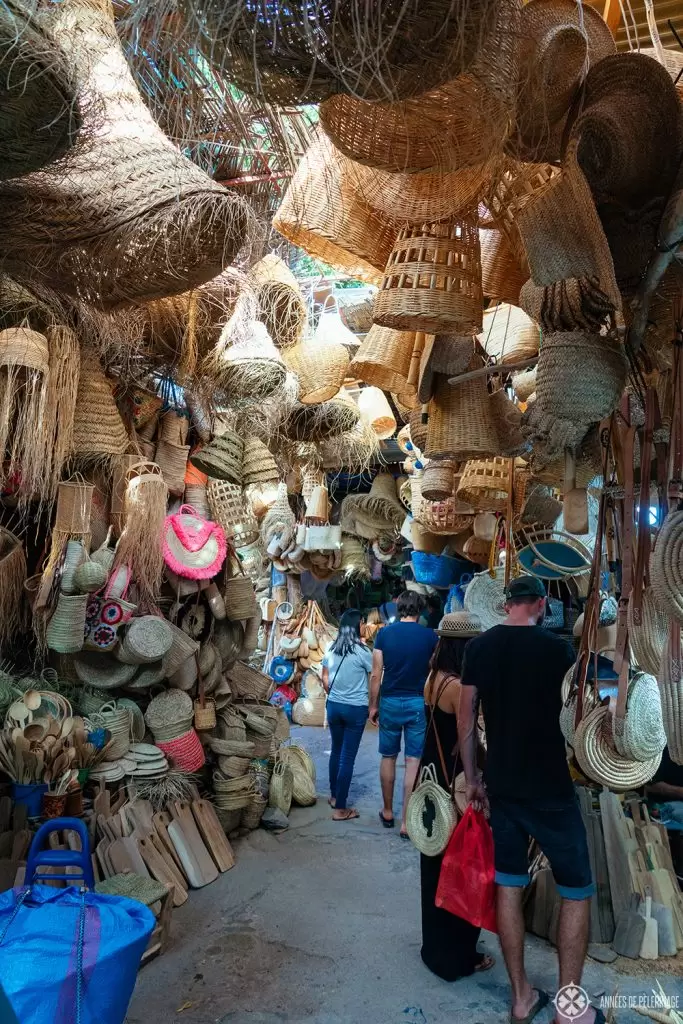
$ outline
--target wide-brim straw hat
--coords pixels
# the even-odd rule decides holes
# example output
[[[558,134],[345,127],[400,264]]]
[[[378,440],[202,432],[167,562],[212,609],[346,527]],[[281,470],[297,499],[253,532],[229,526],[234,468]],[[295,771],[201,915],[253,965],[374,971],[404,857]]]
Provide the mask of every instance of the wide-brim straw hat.
[[[509,146],[522,160],[559,160],[562,132],[567,114],[588,68],[616,52],[615,42],[609,27],[598,12],[588,4],[578,4],[572,0],[532,0],[522,7],[521,20],[518,88],[516,118],[516,134]]]
[[[449,334],[439,334],[427,339],[422,355],[417,394],[418,401],[424,405],[431,400],[441,376],[456,376],[466,371],[474,355],[474,343],[472,337]]]
[[[129,448],[130,440],[114,399],[112,387],[106,377],[96,353],[90,349],[83,349],[81,353],[81,363],[74,417],[71,455],[79,459],[95,459],[105,456],[123,455]]]
[[[449,384],[447,377],[440,376],[429,409],[426,443],[424,453],[427,458],[449,458],[459,462],[498,454],[498,437],[487,390],[486,378],[482,375],[454,385]],[[473,356],[468,369],[477,369],[483,365],[481,357]]]
[[[291,242],[338,271],[372,284],[379,284],[396,234],[396,229],[392,221],[375,211],[355,195],[349,182],[347,159],[321,134],[313,142],[302,158],[273,221],[273,227]]]
[[[385,391],[394,392],[402,392],[408,388],[416,336],[413,331],[398,331],[373,324],[355,354],[348,370],[348,374]]]
[[[258,315],[265,325],[272,340],[281,349],[296,343],[301,338],[307,322],[307,308],[297,280],[287,264],[276,254],[271,253],[262,258],[249,272],[248,283],[254,290],[258,309]]]
[[[477,619],[466,610],[447,614],[442,618],[436,631],[439,636],[444,637],[464,638],[476,636],[480,634],[482,630],[481,625]]]
[[[511,123],[516,91],[519,9],[513,0],[504,0],[498,4],[483,47],[466,71],[437,88],[405,101],[394,103],[371,103],[350,95],[335,95],[321,104],[319,110],[321,126],[335,145],[348,157],[366,165],[394,173],[412,173],[426,171],[450,171],[483,164],[501,150]]]
[[[0,90],[0,180],[17,178],[38,170],[62,156],[74,143],[83,125],[74,74],[59,44],[35,15],[31,7],[15,0],[7,0],[0,8],[0,50],[3,54]]]
[[[3,231],[15,276],[35,281],[105,308],[184,292],[214,277],[229,264],[251,230],[252,220],[244,199],[216,183],[177,149],[163,133],[137,89],[117,35],[111,4],[74,0],[46,12],[45,23],[58,40],[79,90],[87,102],[83,103],[84,131],[87,136],[54,165],[5,183],[2,188]]]

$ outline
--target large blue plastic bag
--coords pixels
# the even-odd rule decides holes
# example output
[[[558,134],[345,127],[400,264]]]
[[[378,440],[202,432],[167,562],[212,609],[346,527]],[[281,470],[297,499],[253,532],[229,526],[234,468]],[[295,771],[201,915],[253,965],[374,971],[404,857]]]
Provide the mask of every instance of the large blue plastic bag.
[[[155,924],[153,913],[140,902],[122,897],[96,894],[73,887],[62,889],[35,884],[30,891],[14,889],[0,894],[0,980],[20,1024],[123,1024],[135,984],[139,964]]]

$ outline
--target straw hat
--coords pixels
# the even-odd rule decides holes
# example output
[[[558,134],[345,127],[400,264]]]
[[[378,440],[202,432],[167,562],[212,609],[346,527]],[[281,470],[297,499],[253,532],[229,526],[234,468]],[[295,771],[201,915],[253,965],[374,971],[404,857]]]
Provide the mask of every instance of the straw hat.
[[[34,174],[16,178],[2,186],[1,220],[13,274],[106,308],[182,292],[212,278],[232,262],[235,253],[249,235],[253,223],[245,200],[219,185],[181,153],[162,132],[137,89],[117,35],[111,4],[75,1],[46,8],[44,22],[59,40],[80,94],[88,98],[83,107],[85,135],[61,161]],[[49,113],[50,94],[40,91],[45,114]]]
[[[466,611],[460,611],[444,615],[437,629],[437,635],[445,637],[449,637],[464,638],[471,637],[481,634],[482,628],[479,621]]]
[[[307,253],[339,271],[372,284],[379,284],[396,234],[396,229],[388,218],[373,210],[354,193],[349,183],[348,162],[325,137],[319,134],[304,155],[287,189],[283,201],[273,219],[273,227],[292,243],[304,249]]]
[[[224,531],[218,524],[207,521],[196,515],[191,506],[182,506],[178,514],[166,516],[164,528],[164,561],[180,577],[198,580],[210,579],[220,570],[226,558],[226,541]]]
[[[319,113],[321,126],[332,141],[345,155],[366,165],[394,173],[411,173],[423,171],[449,171],[480,165],[501,149],[509,127],[514,103],[518,22],[519,9],[514,0],[501,0],[486,36],[486,43],[466,71],[439,87],[402,102],[390,103],[367,102],[352,95],[336,95],[320,104]]]
[[[81,353],[81,366],[74,417],[72,448],[72,455],[77,458],[96,459],[106,455],[123,455],[128,449],[130,441],[113,396],[112,389],[103,371],[97,354],[92,349],[83,349]]]
[[[0,180],[17,178],[37,170],[62,156],[74,143],[83,126],[73,73],[60,46],[33,12],[31,7],[15,0],[9,0],[0,6],[0,50],[3,55],[0,85]]]
[[[587,69],[616,51],[614,39],[608,26],[598,12],[588,4],[578,4],[573,0],[531,0],[522,7],[516,124],[518,133],[508,146],[523,160],[559,160],[562,132],[567,114]]]

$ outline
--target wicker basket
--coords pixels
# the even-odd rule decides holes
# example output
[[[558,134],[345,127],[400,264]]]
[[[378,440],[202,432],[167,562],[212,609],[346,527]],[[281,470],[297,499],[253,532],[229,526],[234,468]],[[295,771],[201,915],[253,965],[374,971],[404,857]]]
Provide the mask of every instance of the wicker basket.
[[[162,437],[158,441],[156,447],[156,463],[161,470],[165,482],[171,495],[181,497],[185,490],[185,477],[190,450],[190,446],[180,445]]]
[[[457,220],[401,228],[387,263],[380,290],[375,298],[374,315],[378,325],[405,331],[476,333],[482,330],[482,292],[479,235],[476,214],[470,214]]]
[[[279,480],[279,474],[274,457],[264,443],[256,437],[249,437],[245,439],[242,469],[243,484],[246,488],[250,484]]]
[[[496,458],[480,461],[469,461],[464,468],[456,494],[458,499],[469,504],[477,511],[506,512],[511,483],[512,463],[510,459]]]
[[[48,623],[46,633],[46,640],[48,648],[60,654],[73,654],[81,651],[83,647],[87,606],[89,598],[88,594],[80,595],[67,595],[60,592],[56,607]]]
[[[332,343],[316,344],[308,342],[293,347],[286,352],[287,365],[296,375],[299,385],[299,401],[305,405],[318,404],[333,398],[339,391],[343,384],[349,364],[348,350],[342,345]]]
[[[55,522],[55,530],[59,533],[75,536],[89,535],[94,486],[85,482],[73,481],[59,483],[57,494],[57,504]]]
[[[278,761],[275,765],[270,782],[268,802],[269,806],[278,808],[286,815],[290,814],[293,792],[293,773],[290,766]]]
[[[411,411],[409,419],[409,429],[411,442],[414,448],[420,452],[424,451],[426,446],[428,425],[427,420],[423,421],[422,407],[418,406]]]
[[[243,809],[240,821],[241,826],[250,830],[256,830],[259,826],[264,812],[268,804],[267,798],[257,795],[251,796],[249,804]]]
[[[243,546],[254,542],[259,537],[259,528],[257,520],[244,500],[242,488],[226,481],[210,479],[207,490],[207,495],[211,518],[223,528],[227,539],[231,540],[235,546]]]
[[[426,443],[424,451],[427,458],[449,458],[459,462],[469,459],[496,455],[498,451],[498,437],[487,390],[485,376],[480,376],[456,385],[449,385],[447,378],[440,378],[432,401],[429,406],[429,414]],[[469,369],[475,369],[482,365],[481,357],[474,356]]]
[[[481,227],[480,234],[482,277],[482,287],[484,296],[498,302],[507,302],[518,306],[520,299],[520,292],[529,275],[525,271],[524,262],[515,254],[507,236],[496,228],[486,229]]]
[[[270,677],[242,662],[236,662],[227,672],[232,690],[237,696],[254,700],[268,700],[274,688],[273,681]]]
[[[256,608],[256,603],[253,583],[247,575],[235,575],[226,581],[223,594],[228,619],[234,622],[247,619],[254,615]]]
[[[433,502],[444,501],[454,496],[457,465],[453,460],[430,461],[424,471],[421,481],[421,496],[428,501]]]
[[[370,426],[379,439],[387,439],[395,433],[397,425],[394,415],[384,392],[377,387],[372,386],[361,389],[358,399],[358,407],[362,421]]]
[[[558,419],[585,426],[600,421],[616,408],[626,383],[629,363],[619,338],[576,331],[545,335],[538,362],[536,384],[537,402],[541,410]]]
[[[405,391],[408,386],[415,343],[415,333],[411,331],[398,331],[373,324],[355,355],[349,367],[348,374],[385,391],[398,392]]]
[[[540,334],[538,326],[517,306],[502,303],[486,310],[483,315],[483,332],[478,339],[487,355],[503,365],[535,357],[539,352]]]
[[[513,256],[521,266],[524,274],[522,284],[528,277],[526,256],[517,224],[517,219],[520,213],[534,196],[542,193],[546,186],[560,171],[548,164],[536,163],[523,164],[511,160],[504,165],[497,178],[488,201],[488,207],[496,227],[506,236]]]
[[[301,247],[309,254],[341,272],[375,285],[379,284],[396,234],[393,223],[373,211],[354,194],[349,185],[348,162],[323,135],[317,137],[304,155],[290,183],[281,205],[273,219],[273,227],[292,243]]]

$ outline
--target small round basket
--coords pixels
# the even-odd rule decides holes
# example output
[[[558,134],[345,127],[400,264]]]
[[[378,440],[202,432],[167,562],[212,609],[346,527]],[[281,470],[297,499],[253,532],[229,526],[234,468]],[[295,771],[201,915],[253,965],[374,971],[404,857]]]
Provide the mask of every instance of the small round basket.
[[[435,766],[430,764],[422,768],[419,783],[409,798],[406,817],[406,826],[410,839],[420,852],[426,856],[437,856],[445,850],[457,821],[457,812],[449,793],[438,784]]]
[[[574,749],[576,758],[583,773],[595,782],[617,792],[625,792],[632,789],[638,789],[652,779],[661,761],[661,753],[646,761],[637,761],[624,757],[615,750],[609,738],[612,734],[610,713],[607,707],[599,706],[584,717],[576,729],[574,740]]]

